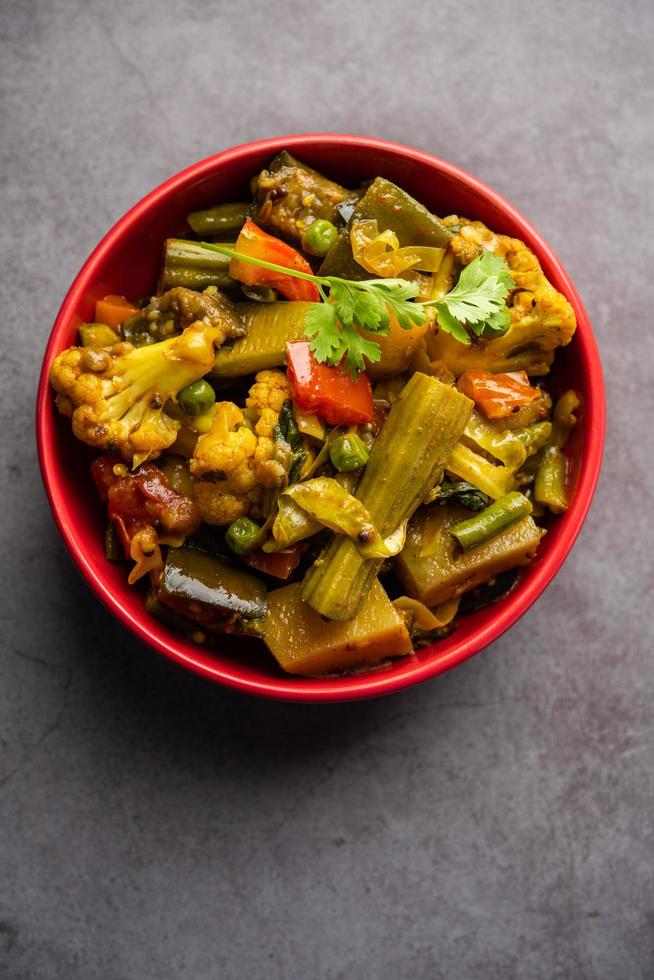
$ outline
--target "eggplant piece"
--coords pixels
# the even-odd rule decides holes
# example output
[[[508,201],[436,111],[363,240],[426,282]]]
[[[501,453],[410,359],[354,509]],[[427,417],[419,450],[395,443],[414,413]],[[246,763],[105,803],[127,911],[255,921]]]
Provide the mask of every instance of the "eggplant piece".
[[[256,179],[255,196],[259,206],[256,220],[292,239],[299,241],[303,232],[314,220],[325,219],[337,226],[343,223],[340,208],[345,205],[353,205],[360,193],[347,189],[328,179],[284,150],[274,158],[268,169],[263,169]]]
[[[262,581],[251,574],[204,552],[183,547],[169,549],[165,565],[156,589],[156,597],[160,603],[194,623],[209,630],[250,632],[256,624],[264,619],[267,609],[266,590]]]
[[[354,207],[352,219],[375,219],[380,232],[390,230],[397,235],[400,246],[414,246],[445,247],[452,236],[448,228],[423,205],[395,184],[385,178],[377,177]],[[362,280],[370,278],[370,273],[354,260],[348,233],[344,233],[328,253],[320,269],[320,275],[338,276],[349,279]]]

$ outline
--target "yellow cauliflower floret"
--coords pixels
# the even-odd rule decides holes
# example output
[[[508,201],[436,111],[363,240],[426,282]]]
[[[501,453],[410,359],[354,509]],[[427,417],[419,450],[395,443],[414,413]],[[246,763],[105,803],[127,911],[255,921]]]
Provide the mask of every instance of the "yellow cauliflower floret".
[[[286,376],[283,372],[275,370],[265,370],[259,372],[255,378],[255,383],[250,389],[246,402],[247,407],[259,409],[262,413],[264,409],[270,409],[278,414],[284,402],[290,398],[290,387]]]
[[[538,376],[549,372],[557,348],[569,343],[576,329],[575,313],[568,300],[549,283],[535,254],[520,240],[492,232],[481,222],[451,216],[443,220],[454,233],[449,245],[450,251],[461,265],[467,265],[486,249],[506,261],[516,286],[508,300],[511,327],[504,335],[493,339],[474,338],[471,346],[464,346],[442,330],[436,329],[426,340],[429,357],[442,362],[457,377],[468,369],[483,369],[496,372],[525,370],[529,375]]]
[[[196,486],[196,497],[203,519],[210,524],[229,524],[240,516],[257,513],[264,489],[285,486],[291,460],[283,444],[274,438],[274,429],[278,422],[280,408],[290,395],[287,378],[281,371],[262,371],[257,374],[246,401],[247,408],[245,412],[229,401],[217,404],[210,431],[199,437],[190,466],[191,472],[200,479]]]
[[[55,358],[50,371],[50,381],[57,394],[57,404],[62,414],[72,416],[72,429],[77,438],[96,448],[118,451],[135,465],[160,453],[174,443],[180,424],[162,411],[166,400],[175,398],[180,390],[207,373],[214,364],[216,343],[222,340],[223,334],[219,328],[199,321],[187,327],[182,334],[165,341],[138,348],[123,342],[108,348],[69,348]]]
[[[249,495],[234,494],[226,491],[220,483],[214,483],[199,481],[195,486],[194,494],[203,520],[207,523],[215,525],[227,525],[247,514],[252,506],[256,501]]]

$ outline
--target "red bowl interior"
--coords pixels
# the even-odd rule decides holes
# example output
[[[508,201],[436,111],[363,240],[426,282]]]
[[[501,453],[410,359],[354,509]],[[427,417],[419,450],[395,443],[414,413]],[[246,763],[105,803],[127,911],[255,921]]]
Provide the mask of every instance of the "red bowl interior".
[[[473,177],[442,160],[404,146],[360,137],[327,134],[285,137],[239,146],[197,163],[157,188],[126,214],[103,239],[80,270],[58,313],[44,357],[37,402],[37,435],[42,475],[57,525],[80,572],[103,603],[127,627],[160,653],[212,680],[252,693],[275,698],[320,701],[353,699],[390,693],[438,674],[480,651],[516,621],[546,587],[571,549],[588,510],[599,473],[603,446],[605,402],[601,367],[589,320],[572,282],[550,247],[508,202]],[[583,410],[569,450],[572,464],[574,495],[568,513],[553,522],[534,562],[524,570],[516,592],[495,606],[460,619],[454,635],[376,672],[335,678],[307,679],[284,675],[261,646],[241,638],[226,638],[219,650],[197,646],[151,618],[144,611],[141,591],[128,587],[125,567],[107,562],[103,554],[104,515],[89,476],[90,453],[71,436],[69,421],[57,415],[46,377],[54,355],[75,341],[78,324],[92,319],[96,299],[113,291],[131,297],[147,294],[155,284],[164,238],[184,231],[187,212],[221,201],[247,196],[249,178],[284,147],[333,178],[353,187],[364,178],[381,175],[397,182],[438,214],[457,213],[482,220],[494,230],[521,238],[536,252],[549,279],[573,304],[579,325],[572,344],[558,353],[550,385],[554,392],[572,385],[584,395]]]

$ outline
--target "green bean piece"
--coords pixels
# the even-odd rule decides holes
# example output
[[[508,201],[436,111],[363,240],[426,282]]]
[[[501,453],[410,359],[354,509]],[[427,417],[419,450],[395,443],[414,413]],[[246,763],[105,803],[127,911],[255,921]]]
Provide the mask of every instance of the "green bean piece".
[[[166,240],[163,267],[161,278],[161,291],[180,286],[197,290],[203,290],[209,286],[214,286],[224,289],[235,285],[235,281],[229,276],[230,259],[222,254],[203,248],[195,242],[172,238]],[[234,243],[224,242],[232,248]]]
[[[242,517],[233,522],[228,528],[225,534],[225,541],[233,552],[238,555],[247,555],[257,548],[261,527],[247,517]]]
[[[187,220],[192,230],[200,236],[229,234],[240,231],[247,217],[247,213],[250,206],[247,202],[237,202],[218,205],[206,210],[197,211],[188,215]]]
[[[185,414],[193,416],[199,416],[209,411],[215,403],[216,399],[214,390],[210,384],[204,379],[200,379],[187,386],[178,393],[178,402],[180,407]]]
[[[560,514],[566,511],[568,507],[568,502],[566,488],[566,461],[564,455],[558,447],[553,445],[546,448],[536,475],[533,488],[533,495],[536,503],[547,506],[552,513]]]
[[[340,472],[350,472],[362,468],[368,462],[369,454],[364,442],[356,432],[351,432],[339,436],[330,444],[329,453],[332,464]]]
[[[312,222],[302,234],[301,239],[301,246],[303,250],[314,256],[325,256],[335,243],[338,236],[338,231],[334,224],[328,220],[319,218]]]
[[[510,492],[470,519],[461,522],[453,526],[450,532],[464,549],[469,549],[484,543],[499,534],[505,529],[523,518],[531,514],[532,510],[531,502],[522,494],[518,492]]]

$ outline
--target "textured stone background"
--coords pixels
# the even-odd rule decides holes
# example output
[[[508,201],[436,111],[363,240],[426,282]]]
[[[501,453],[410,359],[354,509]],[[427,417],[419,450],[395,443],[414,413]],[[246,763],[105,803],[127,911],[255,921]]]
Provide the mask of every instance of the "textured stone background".
[[[638,980],[654,976],[652,668],[652,322],[653,5],[649,2],[453,3],[149,2],[145,0],[1,0],[2,166],[2,542],[0,975],[8,980],[253,980],[365,978],[428,980]],[[211,687],[154,656],[123,633],[80,582],[57,536],[39,483],[31,426],[34,385],[49,326],[73,275],[104,231],[152,186],[193,161],[229,145],[264,136],[310,130],[358,132],[399,140],[440,154],[472,171],[509,197],[554,244],[582,293],[597,331],[608,383],[609,441],[598,496],[576,549],[551,587],[524,619],[482,655],[427,685],[381,701],[317,708],[258,702]]]

